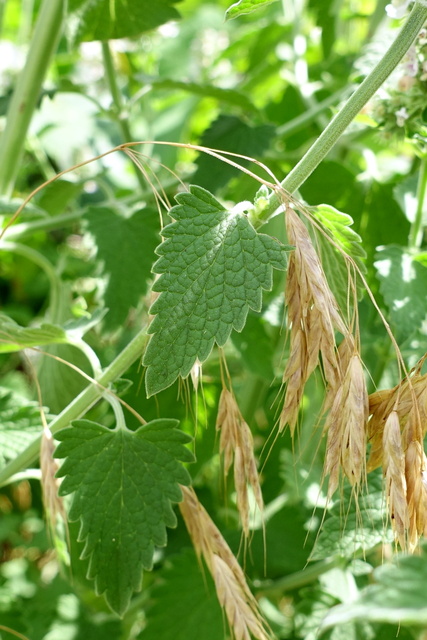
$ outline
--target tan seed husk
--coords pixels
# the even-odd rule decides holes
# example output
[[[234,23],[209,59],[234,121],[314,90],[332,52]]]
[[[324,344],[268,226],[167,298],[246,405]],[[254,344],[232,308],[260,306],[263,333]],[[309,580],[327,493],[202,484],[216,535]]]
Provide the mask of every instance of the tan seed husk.
[[[384,427],[383,436],[383,470],[386,486],[386,495],[393,529],[402,549],[406,549],[407,545],[407,540],[406,535],[409,525],[407,505],[407,486],[405,474],[405,457],[402,446],[399,418],[396,410],[389,414]]]
[[[262,513],[264,507],[258,472],[254,454],[254,445],[251,430],[243,418],[233,394],[228,389],[224,388],[221,394],[216,425],[216,429],[221,431],[220,440],[220,452],[224,457],[224,473],[227,474],[234,461],[234,479],[237,498],[237,505],[241,520],[243,531],[246,537],[249,535],[249,510],[248,487],[251,487],[258,507]]]

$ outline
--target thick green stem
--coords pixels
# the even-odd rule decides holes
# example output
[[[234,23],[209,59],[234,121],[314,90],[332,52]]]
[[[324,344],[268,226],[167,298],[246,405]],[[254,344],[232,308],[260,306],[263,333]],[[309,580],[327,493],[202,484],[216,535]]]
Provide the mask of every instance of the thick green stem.
[[[427,186],[427,157],[423,157],[421,161],[417,190],[417,205],[415,218],[411,226],[408,243],[409,248],[416,249],[420,247],[422,240],[423,214],[424,204]]]
[[[53,54],[54,54],[61,32],[64,12],[65,0],[43,0],[38,17],[25,66],[19,77],[8,109],[5,129],[0,140],[0,194],[8,195],[12,193],[18,170],[27,131],[34,111],[40,96],[43,81]]]
[[[102,51],[105,70],[108,83],[113,101],[115,114],[117,122],[120,128],[123,142],[130,142],[133,140],[127,118],[127,115],[124,111],[122,98],[120,90],[118,86],[116,77],[117,75],[114,65],[109,43],[107,42],[102,42]],[[138,181],[143,189],[145,189],[146,185],[144,178],[141,174],[135,164],[134,166]]]
[[[95,384],[90,384],[56,417],[52,421],[49,425],[52,435],[69,425],[71,421],[77,419],[86,413],[103,395],[103,389]],[[141,356],[147,338],[146,329],[140,331],[98,378],[97,382],[104,388],[117,379]],[[38,458],[41,441],[41,436],[36,439],[22,452],[6,466],[0,470],[0,486],[6,483],[8,479],[30,466]]]
[[[427,7],[416,3],[407,21],[391,46],[377,65],[361,84],[344,106],[332,120],[320,136],[300,161],[282,182],[282,187],[290,193],[295,192],[311,174],[325,157],[355,117],[381,86],[403,58],[427,19]],[[273,216],[276,210],[280,205],[280,200],[274,192],[270,197],[269,206],[262,212],[256,226],[260,226]]]

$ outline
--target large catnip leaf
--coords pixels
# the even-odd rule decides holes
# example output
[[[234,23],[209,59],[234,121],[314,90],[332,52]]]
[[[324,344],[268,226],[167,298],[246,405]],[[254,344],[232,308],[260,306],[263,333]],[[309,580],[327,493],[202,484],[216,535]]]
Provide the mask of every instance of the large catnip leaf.
[[[166,527],[176,527],[176,518],[171,504],[182,500],[179,484],[189,484],[191,478],[181,462],[192,462],[193,456],[184,445],[192,439],[177,428],[178,420],[159,419],[146,424],[134,432],[124,429],[111,430],[88,420],[74,421],[72,427],[59,432],[55,437],[60,441],[55,457],[66,459],[57,475],[64,477],[60,490],[61,495],[74,494],[69,516],[71,521],[80,520],[79,539],[85,542],[83,557],[89,557],[88,577],[95,580],[97,594],[104,594],[109,606],[121,616],[126,610],[133,592],[141,589],[142,570],[152,568],[154,547],[166,546]]]
[[[215,342],[220,346],[224,345],[232,330],[242,331],[249,308],[260,312],[262,303],[262,289],[271,290],[273,267],[283,271],[286,267],[286,247],[270,236],[256,233],[245,214],[234,210],[228,212],[208,191],[193,185],[188,193],[179,194],[176,198],[178,205],[171,209],[170,215],[176,221],[164,228],[162,233],[166,239],[157,249],[160,259],[154,264],[154,272],[162,274],[152,289],[161,293],[151,309],[151,313],[156,315],[148,330],[152,335],[145,355],[147,395],[152,395],[171,385],[179,375],[186,377],[197,359],[202,362],[207,359]]]

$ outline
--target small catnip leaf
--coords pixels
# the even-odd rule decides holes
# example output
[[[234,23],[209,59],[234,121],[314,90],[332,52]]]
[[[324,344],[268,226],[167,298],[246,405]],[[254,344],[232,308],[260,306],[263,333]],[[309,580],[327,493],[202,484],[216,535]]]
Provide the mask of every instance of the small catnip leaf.
[[[38,327],[23,327],[19,325],[6,315],[0,313],[0,353],[6,353],[18,351],[27,348],[51,344],[66,344],[69,340],[64,329],[58,326],[47,323],[43,323]]]
[[[171,385],[179,375],[186,378],[197,359],[202,362],[207,359],[215,342],[220,346],[224,345],[232,330],[241,331],[245,324],[249,308],[260,312],[262,301],[262,289],[272,289],[272,269],[286,270],[288,248],[270,236],[256,232],[245,214],[236,210],[228,211],[207,191],[200,187],[192,186],[189,193],[179,194],[176,198],[178,205],[171,209],[170,214],[175,221],[163,229],[162,233],[166,239],[156,251],[161,256],[154,266],[154,272],[162,274],[153,287],[160,295],[151,308],[151,313],[156,315],[149,328],[152,335],[145,354],[144,363],[147,367],[146,386],[148,397]]]
[[[239,17],[243,15],[251,13],[259,9],[269,5],[277,0],[240,0],[233,4],[227,9],[226,14],[226,19],[228,20]]]
[[[352,228],[353,218],[329,205],[320,205],[312,209],[312,213],[322,224],[323,229],[327,232],[333,242],[352,258],[362,273],[366,273],[366,267],[363,261],[366,257],[366,253],[362,246],[362,239]],[[322,263],[330,286],[341,309],[347,309],[349,299],[352,303],[352,291],[349,292],[348,278],[353,272],[340,252],[320,231],[315,230],[316,238],[321,255]],[[356,274],[356,282],[358,298],[360,298],[364,290],[364,285]]]
[[[72,423],[72,427],[61,431],[55,436],[60,442],[55,457],[66,459],[57,475],[64,478],[60,488],[60,495],[74,494],[69,516],[71,521],[80,520],[79,538],[85,545],[82,557],[89,557],[88,578],[94,579],[97,594],[104,594],[109,606],[121,616],[126,611],[133,592],[141,589],[142,570],[152,568],[154,547],[166,546],[166,527],[176,527],[176,518],[171,504],[182,500],[179,484],[189,485],[190,476],[181,463],[193,461],[192,453],[184,446],[192,439],[177,428],[177,420],[159,419],[146,424],[134,432],[123,429],[112,430],[88,420],[79,420]]]

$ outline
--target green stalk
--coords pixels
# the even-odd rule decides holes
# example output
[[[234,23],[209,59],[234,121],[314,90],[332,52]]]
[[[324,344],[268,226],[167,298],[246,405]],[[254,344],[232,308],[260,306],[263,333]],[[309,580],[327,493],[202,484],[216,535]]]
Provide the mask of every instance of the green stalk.
[[[132,142],[133,139],[131,133],[127,118],[127,114],[124,111],[122,98],[120,90],[118,86],[116,77],[117,75],[114,65],[110,47],[108,41],[104,41],[102,44],[102,51],[105,70],[107,79],[114,105],[114,113],[118,124],[120,128],[123,142]],[[134,167],[138,181],[143,189],[147,188],[144,178],[138,169],[136,165],[132,163]]]
[[[424,204],[427,186],[427,157],[425,156],[421,159],[421,163],[417,188],[417,207],[414,221],[411,226],[408,243],[409,248],[414,249],[419,249],[421,245],[422,239],[423,213]]]
[[[27,131],[34,111],[40,96],[43,81],[53,55],[56,49],[61,32],[65,5],[65,0],[43,0],[38,17],[25,66],[18,79],[8,110],[5,130],[0,139],[0,195],[10,195],[13,190],[18,170]]]
[[[90,384],[56,417],[48,424],[52,434],[70,425],[70,422],[84,415],[103,395],[104,390],[95,384]],[[97,382],[104,387],[118,379],[142,354],[147,337],[146,330],[142,329],[135,337],[123,350],[98,378]],[[0,471],[0,486],[6,483],[10,478],[28,467],[38,458],[41,441],[41,435],[21,453]]]
[[[403,58],[427,19],[427,7],[416,3],[407,21],[393,43],[380,61],[369,75],[365,79],[343,107],[336,115],[301,160],[281,183],[282,187],[290,193],[295,193],[325,157],[355,117],[381,86]],[[276,210],[281,204],[277,194],[273,193],[270,197],[269,206],[261,213],[256,226],[260,226],[273,216]]]
[[[274,581],[270,581],[254,585],[257,591],[257,596],[267,596],[276,595],[286,591],[298,589],[317,580],[320,576],[334,568],[343,565],[343,557],[336,557],[325,559],[302,570]]]

